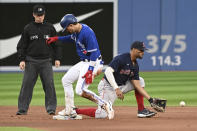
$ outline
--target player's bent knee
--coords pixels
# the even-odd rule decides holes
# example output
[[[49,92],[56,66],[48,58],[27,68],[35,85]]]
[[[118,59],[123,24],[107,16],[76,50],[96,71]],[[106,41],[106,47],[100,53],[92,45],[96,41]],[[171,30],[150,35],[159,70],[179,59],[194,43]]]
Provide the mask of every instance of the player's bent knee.
[[[81,96],[83,92],[83,91],[78,89],[77,91],[76,89],[76,94]]]
[[[66,80],[66,77],[62,77],[62,80],[61,80],[63,84]]]
[[[62,77],[62,83],[63,87],[66,87],[71,85],[72,83],[69,82],[67,78],[68,77],[63,76],[65,77]]]

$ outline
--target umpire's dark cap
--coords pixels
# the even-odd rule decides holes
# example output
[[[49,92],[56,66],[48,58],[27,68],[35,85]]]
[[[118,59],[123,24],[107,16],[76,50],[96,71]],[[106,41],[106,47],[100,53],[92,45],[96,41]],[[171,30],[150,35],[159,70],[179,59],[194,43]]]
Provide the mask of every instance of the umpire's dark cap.
[[[132,50],[134,48],[139,50],[142,51],[148,50],[145,46],[144,42],[138,41],[136,41],[132,43],[131,48]]]
[[[34,6],[33,9],[33,13],[39,16],[41,16],[45,14],[45,7],[42,5],[38,4]]]

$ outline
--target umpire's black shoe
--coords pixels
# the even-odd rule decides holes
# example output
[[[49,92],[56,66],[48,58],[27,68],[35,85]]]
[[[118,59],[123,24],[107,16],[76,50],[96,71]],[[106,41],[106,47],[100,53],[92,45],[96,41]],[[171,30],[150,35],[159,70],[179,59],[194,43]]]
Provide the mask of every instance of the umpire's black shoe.
[[[156,112],[153,112],[145,108],[141,111],[138,111],[137,117],[142,118],[151,117],[155,116]]]
[[[16,115],[26,115],[27,113],[27,111],[21,110],[20,110],[16,112]]]
[[[51,111],[47,111],[49,115],[55,115],[55,111],[53,110],[49,110]]]

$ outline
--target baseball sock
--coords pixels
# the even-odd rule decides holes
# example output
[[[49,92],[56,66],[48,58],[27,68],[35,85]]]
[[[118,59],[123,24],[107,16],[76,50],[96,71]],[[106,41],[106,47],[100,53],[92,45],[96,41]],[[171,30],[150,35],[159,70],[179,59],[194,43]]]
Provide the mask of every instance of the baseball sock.
[[[77,107],[76,112],[78,114],[86,115],[91,117],[95,117],[95,113],[97,109],[93,108],[82,109],[78,109]]]
[[[136,90],[135,91],[135,95],[138,107],[138,110],[141,111],[144,109],[144,100],[142,95]]]

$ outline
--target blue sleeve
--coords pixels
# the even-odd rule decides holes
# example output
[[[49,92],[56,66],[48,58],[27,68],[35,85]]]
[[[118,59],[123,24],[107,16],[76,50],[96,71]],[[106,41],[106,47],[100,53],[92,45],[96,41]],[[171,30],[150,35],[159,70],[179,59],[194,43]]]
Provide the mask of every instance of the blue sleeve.
[[[95,35],[94,32],[89,32],[86,39],[87,47],[86,48],[87,52],[91,53],[90,54],[90,60],[92,61],[96,61],[97,57],[101,55],[100,54],[98,43]]]
[[[59,36],[58,39],[59,40],[62,42],[70,42],[68,43],[74,42],[72,38],[71,40],[71,35],[66,35],[68,36]]]

